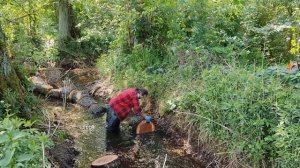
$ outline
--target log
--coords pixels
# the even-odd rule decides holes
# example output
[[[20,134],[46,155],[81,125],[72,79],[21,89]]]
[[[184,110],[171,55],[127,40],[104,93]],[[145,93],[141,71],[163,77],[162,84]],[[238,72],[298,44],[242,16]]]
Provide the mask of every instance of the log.
[[[75,103],[77,103],[82,106],[88,108],[93,104],[97,104],[97,103],[93,98],[88,95],[83,97],[82,97]]]
[[[101,157],[92,162],[91,167],[92,168],[115,168],[120,167],[121,163],[118,156],[116,155],[108,155]]]
[[[75,86],[72,85],[63,87],[57,89],[53,89],[53,87],[47,84],[42,78],[34,76],[30,78],[34,85],[34,91],[39,92],[37,93],[47,94],[51,97],[60,99],[65,98],[69,101],[76,103],[87,109],[87,111],[95,115],[100,116],[104,114],[107,110],[106,108],[99,105],[98,104],[96,100],[95,100],[88,94],[86,92],[77,90]]]
[[[106,113],[107,112],[107,108],[101,106],[97,104],[93,104],[88,108],[88,112],[97,116],[100,116]]]
[[[47,94],[52,88],[53,90],[53,87],[45,83],[42,78],[34,76],[32,77],[30,77],[30,79],[33,83],[34,84],[34,88],[33,91],[43,94]]]
[[[62,98],[62,92],[61,94],[62,90],[61,88],[59,89],[51,89],[48,93],[49,96],[55,98]]]
[[[145,121],[140,122],[138,126],[137,125],[136,134],[143,134],[150,133],[155,131],[155,126],[153,122],[148,123],[144,120]]]
[[[88,94],[84,93],[81,91],[77,90],[71,97],[72,102],[76,102],[74,103],[78,102],[82,97],[90,96]]]

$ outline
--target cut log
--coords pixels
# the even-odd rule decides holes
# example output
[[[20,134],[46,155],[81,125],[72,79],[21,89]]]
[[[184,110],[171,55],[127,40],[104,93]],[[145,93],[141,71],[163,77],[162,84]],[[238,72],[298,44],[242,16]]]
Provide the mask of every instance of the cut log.
[[[120,158],[116,155],[107,155],[102,157],[101,157],[92,162],[91,167],[92,168],[115,168],[120,167],[120,163],[121,164],[119,159],[117,158]]]
[[[65,86],[57,89],[53,89],[53,87],[47,84],[42,78],[34,76],[30,78],[34,85],[34,91],[39,92],[37,93],[47,94],[51,97],[60,99],[65,98],[69,101],[76,103],[87,109],[87,111],[97,116],[102,116],[100,115],[106,114],[105,113],[107,109],[106,108],[99,105],[98,104],[96,100],[92,98],[89,94],[84,91],[81,91],[77,90],[75,86],[70,84],[70,86]]]
[[[107,112],[107,108],[101,106],[97,104],[92,104],[90,107],[89,105],[88,112],[97,116],[99,116],[103,115]]]
[[[77,90],[76,92],[72,94],[71,98],[72,102],[77,103],[78,103],[80,99],[84,97],[88,97],[89,95],[88,94],[81,91],[79,91]]]
[[[88,108],[89,107],[93,104],[97,104],[97,103],[93,98],[88,95],[83,97],[82,97],[76,102],[79,104],[84,107]]]
[[[55,98],[62,98],[62,89],[61,88],[59,89],[51,89],[48,93],[49,96]]]
[[[47,94],[52,88],[53,90],[53,87],[45,83],[42,78],[34,76],[32,77],[30,77],[30,79],[33,83],[34,84],[34,88],[33,91],[43,94]]]
[[[153,122],[148,123],[144,120],[145,121],[140,122],[138,126],[137,125],[136,134],[141,134],[150,133],[155,131],[155,126]]]

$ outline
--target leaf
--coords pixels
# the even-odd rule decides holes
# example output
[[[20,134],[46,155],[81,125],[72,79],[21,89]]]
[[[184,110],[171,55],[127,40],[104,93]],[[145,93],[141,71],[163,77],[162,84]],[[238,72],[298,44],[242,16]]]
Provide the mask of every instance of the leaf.
[[[11,121],[7,118],[5,118],[0,125],[0,128],[5,130],[9,130],[10,131],[14,129]]]
[[[31,154],[23,154],[17,157],[17,161],[20,162],[27,161],[33,158],[34,156]]]
[[[15,140],[23,137],[27,135],[25,132],[17,132],[13,133],[13,138],[11,139]]]
[[[24,123],[24,127],[31,127],[35,122],[36,121],[32,122],[31,121],[27,121]]]
[[[5,157],[4,158],[0,160],[0,166],[4,167],[8,165],[12,159],[13,155],[15,151],[15,149],[11,150],[6,150],[5,155]]]
[[[9,138],[7,134],[1,135],[0,133],[0,144],[5,142],[9,140]]]

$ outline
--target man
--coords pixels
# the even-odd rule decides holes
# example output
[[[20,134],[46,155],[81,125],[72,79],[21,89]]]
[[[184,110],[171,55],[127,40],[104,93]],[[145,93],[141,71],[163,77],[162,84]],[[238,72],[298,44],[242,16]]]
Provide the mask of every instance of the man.
[[[118,132],[119,130],[119,126],[121,121],[123,121],[132,110],[134,111],[136,115],[140,115],[144,117],[148,123],[149,121],[150,123],[151,118],[142,113],[142,108],[140,107],[139,100],[140,99],[148,95],[148,91],[146,89],[142,89],[136,88],[135,89],[131,88],[123,91],[118,95],[110,100],[109,105],[110,107],[107,113],[107,120],[106,118],[107,126],[107,131],[110,132]]]

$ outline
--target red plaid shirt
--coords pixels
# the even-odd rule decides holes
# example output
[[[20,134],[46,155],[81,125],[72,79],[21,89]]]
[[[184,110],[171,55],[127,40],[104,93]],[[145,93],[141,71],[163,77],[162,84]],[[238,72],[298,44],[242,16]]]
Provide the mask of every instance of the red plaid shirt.
[[[134,89],[128,89],[124,91],[123,91],[117,96],[111,99],[109,103],[110,106],[115,113],[115,114],[120,120],[120,121],[124,120],[127,116],[132,110],[132,107],[136,113],[136,114],[140,114],[141,110],[142,110],[139,104],[138,97],[138,92]]]

